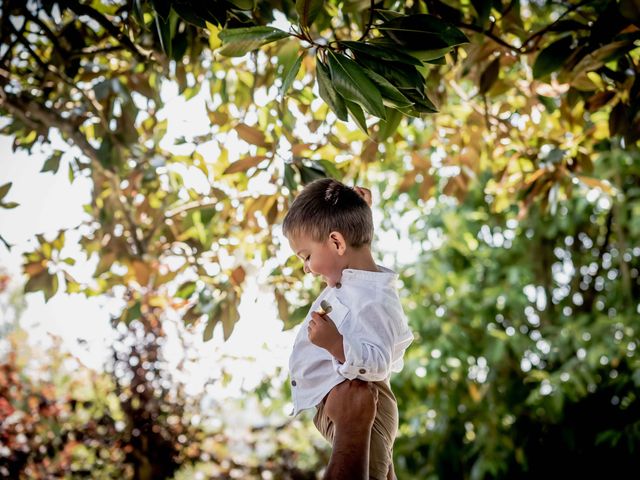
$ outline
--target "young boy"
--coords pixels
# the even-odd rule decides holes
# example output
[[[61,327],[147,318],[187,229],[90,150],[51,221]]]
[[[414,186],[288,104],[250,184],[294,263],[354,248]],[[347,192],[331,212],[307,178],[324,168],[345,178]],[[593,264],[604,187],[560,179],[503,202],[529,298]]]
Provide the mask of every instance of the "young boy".
[[[373,232],[372,213],[364,190],[350,188],[333,179],[320,179],[309,184],[294,201],[284,220],[283,231],[296,255],[304,261],[304,271],[323,278],[328,285],[313,304],[295,340],[289,364],[295,414],[312,407],[318,408],[313,422],[324,437],[334,444],[334,425],[324,412],[325,398],[333,388],[345,380],[359,379],[373,383],[378,392],[377,410],[371,434],[369,462],[369,477],[377,480],[394,479],[392,452],[398,420],[397,404],[389,383],[391,372],[401,371],[403,354],[413,339],[397,294],[395,284],[397,274],[375,263],[371,251]]]

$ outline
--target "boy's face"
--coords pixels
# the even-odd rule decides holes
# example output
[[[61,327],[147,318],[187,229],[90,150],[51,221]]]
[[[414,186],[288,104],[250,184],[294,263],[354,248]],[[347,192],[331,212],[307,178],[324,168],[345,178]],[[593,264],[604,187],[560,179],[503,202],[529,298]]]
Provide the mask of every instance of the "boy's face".
[[[346,268],[346,261],[344,239],[340,233],[336,232],[332,232],[325,242],[314,241],[307,233],[287,238],[294,253],[304,262],[304,269],[305,273],[311,273],[315,276],[321,276],[329,287],[335,287],[340,281],[343,269]]]

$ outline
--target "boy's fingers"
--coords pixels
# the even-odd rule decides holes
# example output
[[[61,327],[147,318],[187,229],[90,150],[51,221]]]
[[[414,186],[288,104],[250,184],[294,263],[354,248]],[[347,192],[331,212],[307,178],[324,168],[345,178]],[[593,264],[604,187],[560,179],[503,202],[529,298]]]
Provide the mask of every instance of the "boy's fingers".
[[[312,319],[311,321],[315,320],[318,322],[322,321],[326,321],[326,315],[322,315],[316,312],[312,312]]]

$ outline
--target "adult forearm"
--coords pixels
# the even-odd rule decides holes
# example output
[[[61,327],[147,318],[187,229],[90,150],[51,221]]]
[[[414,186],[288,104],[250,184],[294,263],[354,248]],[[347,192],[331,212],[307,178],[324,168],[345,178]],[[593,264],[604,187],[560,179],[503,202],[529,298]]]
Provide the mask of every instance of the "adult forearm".
[[[371,432],[370,428],[364,429],[345,429],[336,426],[336,430],[331,459],[324,476],[324,480],[342,480],[346,479],[363,480],[368,480],[369,452],[370,436]]]

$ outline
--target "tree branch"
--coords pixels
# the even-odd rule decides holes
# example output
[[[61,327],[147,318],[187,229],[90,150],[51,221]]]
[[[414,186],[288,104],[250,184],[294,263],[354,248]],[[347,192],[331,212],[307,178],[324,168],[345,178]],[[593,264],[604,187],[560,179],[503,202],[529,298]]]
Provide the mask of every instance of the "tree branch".
[[[63,118],[57,114],[45,108],[32,98],[28,98],[25,94],[18,95],[7,92],[4,87],[9,83],[7,79],[2,78],[0,81],[0,105],[8,110],[10,114],[16,117],[35,130],[47,130],[52,127],[56,128],[70,139],[92,162],[99,169],[108,176],[113,176],[113,173],[105,169],[100,163],[97,149],[93,147],[82,133],[78,130],[73,121]]]
[[[370,4],[369,13],[369,19],[365,29],[362,35],[357,41],[363,41],[369,32],[372,26],[374,17],[375,0],[371,0]]]
[[[564,13],[559,16],[555,21],[543,28],[534,33],[525,40],[519,50],[522,53],[528,53],[534,50],[537,43],[531,47],[527,47],[528,44],[532,43],[533,40],[544,35],[567,15],[582,6],[591,2],[593,0],[584,0],[567,9]]]
[[[105,30],[115,38],[130,51],[131,51],[140,62],[145,63],[149,60],[149,56],[143,52],[132,42],[130,38],[103,15],[92,7],[78,2],[70,2],[67,6],[79,16],[86,15],[98,22]]]
[[[512,45],[498,36],[494,34],[490,31],[488,31],[479,26],[462,22],[456,24],[458,27],[480,33],[489,38],[500,45],[505,47],[515,53],[520,53],[520,48]]]

